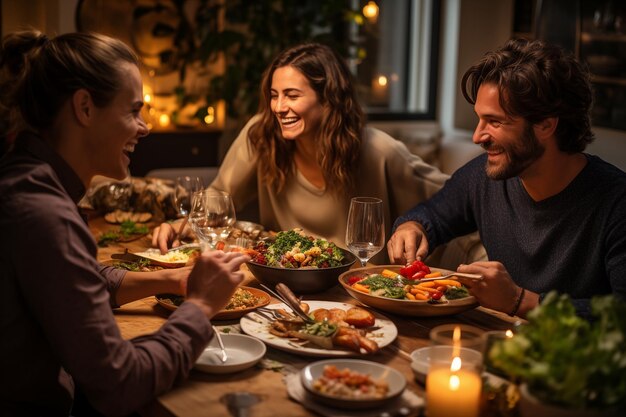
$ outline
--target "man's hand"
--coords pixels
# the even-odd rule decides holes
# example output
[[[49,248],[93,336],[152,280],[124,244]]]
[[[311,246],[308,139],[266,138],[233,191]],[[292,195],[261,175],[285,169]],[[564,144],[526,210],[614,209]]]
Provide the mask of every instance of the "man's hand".
[[[417,259],[424,259],[428,254],[428,242],[424,228],[416,222],[410,221],[402,224],[398,227],[387,243],[387,248],[390,261],[397,264],[406,264],[411,263]]]
[[[458,277],[458,279],[478,301],[482,306],[509,314],[512,312],[521,293],[522,289],[516,285],[502,263],[490,261],[476,262],[469,265],[461,265],[457,268],[457,272],[479,274],[483,276],[483,280],[479,281]],[[533,293],[527,291],[529,301]]]
[[[205,251],[198,259],[187,281],[187,301],[193,302],[201,308],[208,318],[212,317],[218,312],[225,307],[236,288],[244,278],[243,272],[239,271],[240,265],[249,260],[248,256],[241,253],[217,251]]]

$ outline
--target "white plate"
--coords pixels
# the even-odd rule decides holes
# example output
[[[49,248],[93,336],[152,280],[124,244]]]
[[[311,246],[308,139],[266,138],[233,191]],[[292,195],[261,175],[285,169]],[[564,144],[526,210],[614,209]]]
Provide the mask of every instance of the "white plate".
[[[326,357],[362,356],[357,352],[338,348],[330,350],[316,347],[311,345],[303,346],[293,343],[289,338],[282,338],[274,335],[269,332],[269,322],[252,312],[241,318],[240,323],[242,331],[249,335],[259,339],[269,345],[278,349],[305,356]],[[394,341],[398,333],[397,329],[393,322],[385,316],[377,312],[371,311],[374,315],[376,319],[374,326],[377,329],[367,334],[368,338],[375,341],[381,349]],[[337,308],[346,310],[355,306],[351,304],[335,302],[321,301],[314,301],[304,300],[310,307],[311,311],[321,308],[331,309],[332,308]],[[274,309],[283,308],[289,310],[287,306],[281,303],[279,304],[272,304],[265,307]]]
[[[301,378],[302,384],[306,391],[321,402],[329,406],[354,410],[368,408],[379,407],[401,395],[406,386],[406,380],[404,376],[396,370],[385,365],[370,361],[350,359],[332,359],[315,362],[305,367],[301,372]],[[389,389],[385,397],[377,399],[372,398],[364,399],[345,398],[341,397],[333,396],[317,391],[313,386],[314,382],[323,375],[324,367],[328,365],[333,365],[341,371],[346,368],[359,373],[369,375],[372,380],[384,379],[387,382]]]
[[[221,374],[237,372],[251,367],[257,363],[265,354],[266,348],[265,344],[255,338],[249,336],[238,334],[226,334],[222,333],[221,335],[228,357],[227,361],[224,363],[220,360],[221,352],[216,338],[214,337],[195,363],[195,368],[204,372],[217,374]]]

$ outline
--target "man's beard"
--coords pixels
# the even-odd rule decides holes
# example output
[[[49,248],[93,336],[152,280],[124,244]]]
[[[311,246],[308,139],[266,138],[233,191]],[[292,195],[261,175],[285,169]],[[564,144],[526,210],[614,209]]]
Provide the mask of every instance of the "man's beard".
[[[516,142],[499,147],[503,150],[508,162],[503,165],[490,164],[487,160],[486,167],[486,173],[489,178],[495,180],[504,180],[518,176],[534,162],[543,155],[545,149],[534,135],[533,126],[526,121],[523,134],[518,138]],[[488,142],[482,145],[486,151],[493,147],[498,148],[493,142]]]

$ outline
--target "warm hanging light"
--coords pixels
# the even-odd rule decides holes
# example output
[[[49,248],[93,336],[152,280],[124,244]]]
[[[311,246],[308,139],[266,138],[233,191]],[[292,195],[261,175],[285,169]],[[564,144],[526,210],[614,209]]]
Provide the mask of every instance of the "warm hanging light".
[[[388,82],[388,81],[387,77],[383,75],[380,75],[378,78],[378,84],[381,86],[386,86]]]
[[[362,11],[364,16],[371,21],[375,21],[378,17],[379,9],[378,5],[373,1],[368,1],[368,3],[363,7]]]

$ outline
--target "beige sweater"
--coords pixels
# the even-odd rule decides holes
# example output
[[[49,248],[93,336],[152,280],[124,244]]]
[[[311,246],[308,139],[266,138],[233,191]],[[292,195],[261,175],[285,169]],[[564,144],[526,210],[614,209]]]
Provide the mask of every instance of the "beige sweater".
[[[229,192],[233,197],[236,208],[241,208],[258,198],[260,222],[269,230],[287,230],[298,227],[310,234],[326,238],[344,248],[346,224],[351,195],[336,196],[314,186],[299,171],[286,185],[285,189],[278,195],[274,189],[260,183],[257,174],[256,157],[248,143],[247,137],[248,129],[257,118],[253,118],[242,130],[230,148],[211,187],[220,190]],[[356,195],[376,197],[383,200],[385,208],[385,239],[389,239],[392,224],[399,215],[423,200],[430,197],[442,187],[448,176],[410,152],[403,143],[376,129],[366,128],[359,166],[358,182]],[[386,261],[382,253],[371,261],[378,263]]]

